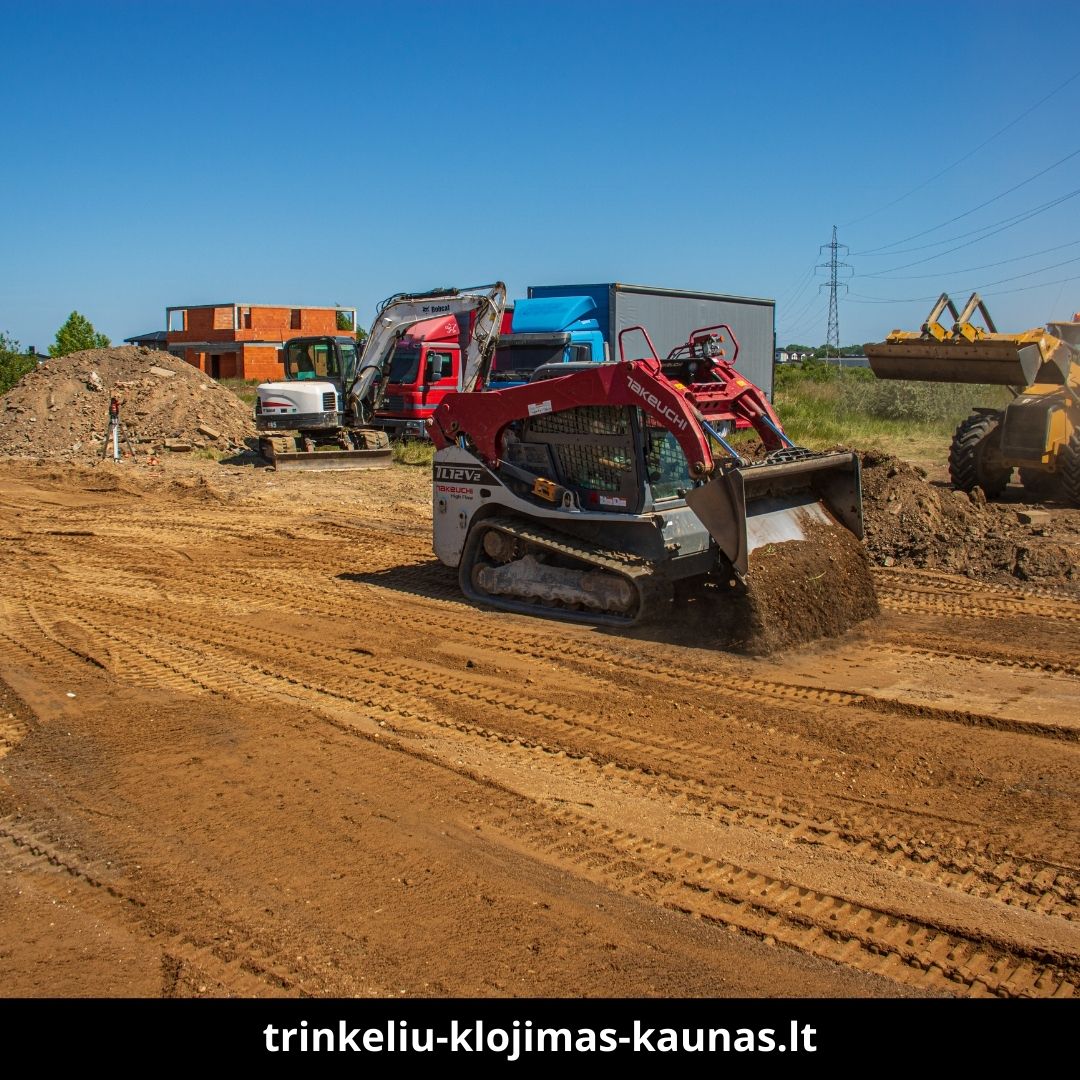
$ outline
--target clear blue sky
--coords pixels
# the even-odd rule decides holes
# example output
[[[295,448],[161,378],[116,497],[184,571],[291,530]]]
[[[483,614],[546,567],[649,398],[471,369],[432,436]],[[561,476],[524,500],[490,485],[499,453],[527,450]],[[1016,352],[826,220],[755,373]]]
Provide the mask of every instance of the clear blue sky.
[[[878,339],[895,326],[918,327],[937,292],[983,287],[1000,328],[1021,329],[1080,311],[1080,196],[1065,201],[984,239],[981,234],[1080,187],[1080,151],[1080,76],[1080,17],[1076,2],[803,3],[561,2],[230,3],[0,2],[5,43],[0,78],[5,166],[0,175],[0,329],[43,351],[68,313],[77,308],[114,339],[162,327],[166,304],[241,301],[356,305],[366,326],[377,300],[395,291],[505,279],[516,296],[531,284],[614,280],[776,298],[779,343],[824,341],[827,298],[809,272],[835,223],[855,273],[839,313],[843,342]]]

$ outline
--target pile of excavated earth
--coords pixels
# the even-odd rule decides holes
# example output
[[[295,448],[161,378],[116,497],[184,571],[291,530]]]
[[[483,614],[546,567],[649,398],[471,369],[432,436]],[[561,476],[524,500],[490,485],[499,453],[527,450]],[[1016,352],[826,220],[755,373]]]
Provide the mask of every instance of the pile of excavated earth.
[[[160,351],[131,346],[83,351],[48,360],[23,378],[0,402],[0,454],[53,459],[78,459],[100,455],[109,427],[109,405],[114,396],[120,400],[121,450],[141,455],[209,449],[225,452],[238,449],[255,433],[250,409],[231,392],[182,359]]]
[[[1053,504],[1053,513],[1040,504],[1008,501],[988,503],[980,488],[969,494],[928,481],[925,471],[891,455],[872,451],[861,454],[865,540],[872,561],[877,565],[922,568],[951,572],[985,580],[1022,580],[1045,584],[1080,584],[1080,570],[1073,556],[1080,527],[1080,511]]]

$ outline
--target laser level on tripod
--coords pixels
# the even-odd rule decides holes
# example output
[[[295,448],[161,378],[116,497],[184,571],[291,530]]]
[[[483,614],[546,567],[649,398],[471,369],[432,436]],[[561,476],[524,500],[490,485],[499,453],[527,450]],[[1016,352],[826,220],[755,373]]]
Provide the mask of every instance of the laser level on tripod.
[[[122,428],[120,420],[120,399],[114,395],[110,400],[109,411],[109,426],[103,442],[102,451],[102,457],[111,456],[114,461],[121,461],[120,441],[122,439],[130,455],[134,458],[134,450],[126,433]]]

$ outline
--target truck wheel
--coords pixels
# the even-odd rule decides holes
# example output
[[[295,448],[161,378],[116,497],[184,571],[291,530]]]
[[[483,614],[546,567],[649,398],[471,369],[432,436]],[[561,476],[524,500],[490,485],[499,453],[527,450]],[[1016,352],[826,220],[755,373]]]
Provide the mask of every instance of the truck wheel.
[[[1012,470],[996,460],[1000,437],[1000,425],[1004,414],[975,413],[960,424],[954,435],[949,456],[949,470],[952,483],[958,490],[970,492],[978,485],[989,498],[999,496],[1009,482]]]
[[[1080,431],[1076,431],[1061,452],[1061,487],[1065,500],[1074,506],[1080,507]]]

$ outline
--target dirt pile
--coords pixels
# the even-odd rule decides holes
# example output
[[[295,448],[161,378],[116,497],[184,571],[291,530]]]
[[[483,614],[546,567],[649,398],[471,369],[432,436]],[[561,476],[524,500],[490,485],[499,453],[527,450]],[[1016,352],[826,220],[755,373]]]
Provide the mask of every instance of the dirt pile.
[[[844,528],[807,527],[807,540],[767,545],[751,553],[743,603],[738,623],[742,625],[743,640],[737,645],[742,651],[762,655],[821,638],[836,637],[862,621],[877,614],[878,608],[866,552],[853,535]]]
[[[1023,502],[988,503],[979,488],[969,496],[948,486],[929,483],[923,469],[881,452],[865,452],[861,455],[865,542],[873,562],[878,565],[916,567],[957,573],[984,580],[1018,579],[1054,583],[1080,582],[1080,572],[1075,559],[1075,534],[1080,523],[1077,512],[1058,508],[1051,513]]]
[[[50,360],[25,376],[0,402],[0,454],[67,459],[99,456],[108,427],[110,398],[120,398],[122,430],[138,453],[211,448],[223,451],[243,447],[245,439],[255,435],[250,411],[235,395],[186,362],[169,354],[137,346],[82,351]]]

